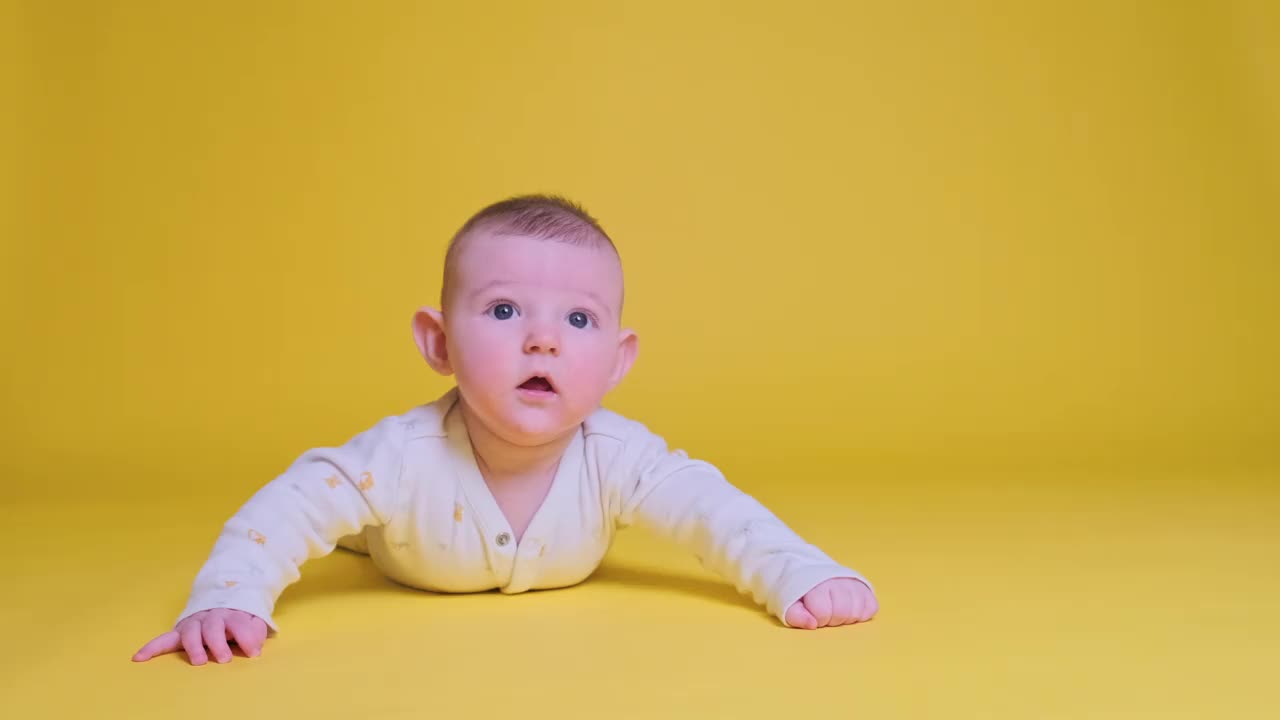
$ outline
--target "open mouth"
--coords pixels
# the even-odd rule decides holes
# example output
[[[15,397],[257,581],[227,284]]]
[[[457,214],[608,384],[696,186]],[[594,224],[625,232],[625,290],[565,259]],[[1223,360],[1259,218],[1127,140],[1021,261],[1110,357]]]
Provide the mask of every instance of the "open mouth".
[[[520,385],[519,389],[538,392],[555,393],[555,388],[548,379],[542,376],[533,376]]]

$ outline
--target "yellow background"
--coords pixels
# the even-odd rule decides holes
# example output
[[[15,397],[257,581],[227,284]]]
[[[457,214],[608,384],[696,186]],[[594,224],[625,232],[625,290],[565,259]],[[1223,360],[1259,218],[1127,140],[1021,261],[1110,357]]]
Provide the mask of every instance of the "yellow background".
[[[258,716],[401,716],[715,716],[1274,717],[1271,683],[1280,642],[1280,338],[1280,14],[1270,2],[716,3],[686,2],[418,3],[7,3],[0,28],[3,104],[3,438],[0,533],[8,576],[0,597],[10,639],[0,665],[0,714]],[[581,200],[618,242],[628,276],[626,323],[640,331],[641,360],[607,403],[718,466],[816,544],[877,582],[884,611],[872,624],[813,633],[784,630],[677,549],[625,533],[602,572],[577,589],[518,596],[439,597],[400,590],[345,552],[310,564],[278,606],[283,632],[256,661],[193,669],[178,654],[133,666],[128,655],[171,623],[223,520],[305,448],[339,442],[450,387],[418,358],[408,330],[414,308],[436,302],[444,243],[469,214],[497,198],[541,190]]]

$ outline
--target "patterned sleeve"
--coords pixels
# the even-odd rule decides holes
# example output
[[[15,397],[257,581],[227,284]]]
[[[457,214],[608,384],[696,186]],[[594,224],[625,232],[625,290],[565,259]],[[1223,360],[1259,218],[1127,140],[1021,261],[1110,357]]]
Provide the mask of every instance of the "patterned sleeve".
[[[299,568],[307,560],[331,553],[339,539],[371,525],[384,525],[390,518],[398,488],[404,448],[404,427],[395,416],[386,418],[339,447],[318,447],[306,451],[283,472],[260,489],[225,523],[209,557],[196,576],[190,598],[178,621],[198,611],[218,607],[241,610],[262,618],[274,634],[278,629],[272,617],[275,602],[284,589],[300,577]]]
[[[860,573],[839,564],[815,546],[806,542],[759,502],[729,483],[719,469],[704,461],[692,459],[682,450],[670,451],[664,439],[639,425],[625,440],[620,459],[612,465],[611,482],[618,490],[616,517],[619,526],[639,525],[692,551],[703,566],[731,582],[740,593],[748,594],[786,625],[785,611],[818,583],[834,578],[855,578],[875,590]]]

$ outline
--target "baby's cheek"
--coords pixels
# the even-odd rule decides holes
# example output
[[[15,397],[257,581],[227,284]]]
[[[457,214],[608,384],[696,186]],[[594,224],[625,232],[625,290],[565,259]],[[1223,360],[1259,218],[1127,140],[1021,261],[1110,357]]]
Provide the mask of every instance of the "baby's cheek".
[[[580,391],[586,394],[596,395],[607,389],[607,383],[612,370],[612,358],[596,354],[587,357],[574,368],[574,377],[578,378],[578,382],[580,386]]]
[[[486,346],[474,346],[467,349],[466,353],[461,356],[455,371],[459,376],[459,380],[492,384],[505,382],[512,371],[507,365],[502,355],[491,348]]]

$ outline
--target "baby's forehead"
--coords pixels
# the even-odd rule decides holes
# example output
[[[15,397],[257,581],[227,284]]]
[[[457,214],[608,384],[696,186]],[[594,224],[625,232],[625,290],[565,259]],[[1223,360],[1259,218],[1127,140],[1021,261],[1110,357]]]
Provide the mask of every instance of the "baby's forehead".
[[[456,273],[457,290],[465,296],[501,288],[592,296],[615,307],[620,300],[623,279],[620,261],[611,247],[579,244],[549,239],[497,233],[483,233],[468,239],[458,258]]]

